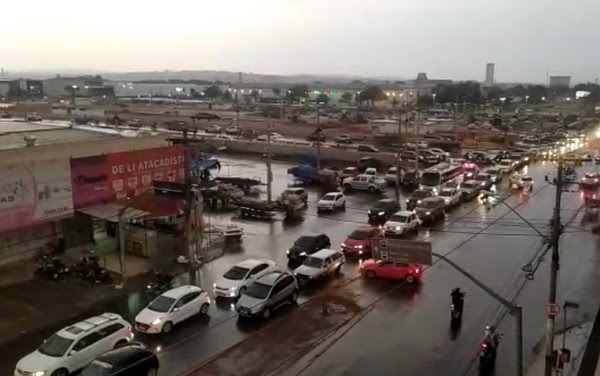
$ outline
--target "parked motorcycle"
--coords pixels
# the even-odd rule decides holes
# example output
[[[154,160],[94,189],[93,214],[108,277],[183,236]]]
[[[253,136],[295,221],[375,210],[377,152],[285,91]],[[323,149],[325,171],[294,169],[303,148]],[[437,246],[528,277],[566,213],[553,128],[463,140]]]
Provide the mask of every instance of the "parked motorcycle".
[[[45,254],[46,255],[39,255],[37,258],[37,267],[35,271],[35,275],[41,278],[49,280],[59,280],[63,278],[68,275],[70,271],[65,264],[60,261],[57,257]]]
[[[112,283],[114,279],[111,274],[107,272],[107,270],[100,265],[99,259],[95,256],[82,256],[78,262],[73,265],[73,274],[79,278],[93,283],[100,284],[108,284]]]

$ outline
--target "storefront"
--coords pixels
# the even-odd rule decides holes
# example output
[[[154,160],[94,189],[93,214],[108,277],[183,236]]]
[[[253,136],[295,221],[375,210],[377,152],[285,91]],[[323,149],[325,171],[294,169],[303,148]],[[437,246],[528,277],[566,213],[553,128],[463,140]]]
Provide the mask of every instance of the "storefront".
[[[95,247],[103,250],[118,249],[118,224],[119,218],[127,223],[125,244],[127,250],[141,256],[150,257],[156,252],[155,241],[156,235],[154,226],[148,226],[149,221],[159,218],[177,217],[183,213],[180,200],[154,196],[152,192],[152,181],[161,181],[182,182],[184,177],[184,150],[181,145],[124,152],[71,160],[71,169],[73,177],[73,199],[75,211],[89,218],[79,223],[85,228],[76,229],[77,233],[90,233]],[[73,227],[79,227],[76,222]]]
[[[38,249],[46,247],[52,247],[60,250],[64,249],[64,244],[60,220],[72,216],[74,210],[71,183],[71,172],[68,159],[33,163],[7,167],[0,169],[0,266],[28,258]]]

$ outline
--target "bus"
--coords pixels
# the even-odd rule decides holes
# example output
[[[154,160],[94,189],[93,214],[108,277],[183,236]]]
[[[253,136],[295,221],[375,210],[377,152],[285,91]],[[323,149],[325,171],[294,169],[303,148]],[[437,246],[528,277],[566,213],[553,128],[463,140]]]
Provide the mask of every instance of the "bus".
[[[445,183],[457,177],[462,173],[462,164],[459,164],[443,162],[435,165],[423,171],[420,178],[419,189],[431,189],[436,195]]]

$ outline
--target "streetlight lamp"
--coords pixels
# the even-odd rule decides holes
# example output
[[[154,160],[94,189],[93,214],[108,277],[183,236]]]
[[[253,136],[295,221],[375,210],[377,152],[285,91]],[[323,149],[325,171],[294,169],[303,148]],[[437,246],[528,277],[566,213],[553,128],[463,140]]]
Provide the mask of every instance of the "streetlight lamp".
[[[435,99],[437,95],[436,93],[432,93],[432,107],[435,107]]]
[[[530,97],[531,96],[527,95],[525,97],[525,102],[528,103],[528,101]]]

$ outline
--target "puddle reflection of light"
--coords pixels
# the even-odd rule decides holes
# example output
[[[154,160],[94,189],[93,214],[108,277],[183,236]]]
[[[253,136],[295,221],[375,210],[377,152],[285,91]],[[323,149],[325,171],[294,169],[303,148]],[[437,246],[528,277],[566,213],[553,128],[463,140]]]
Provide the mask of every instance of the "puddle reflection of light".
[[[161,346],[157,346],[155,349],[155,353],[156,352],[158,353],[162,351],[162,347]]]
[[[528,175],[528,165],[525,165],[522,170],[522,173],[526,175],[527,173]]]
[[[234,303],[230,303],[230,309],[231,311],[235,311],[235,305]]]

